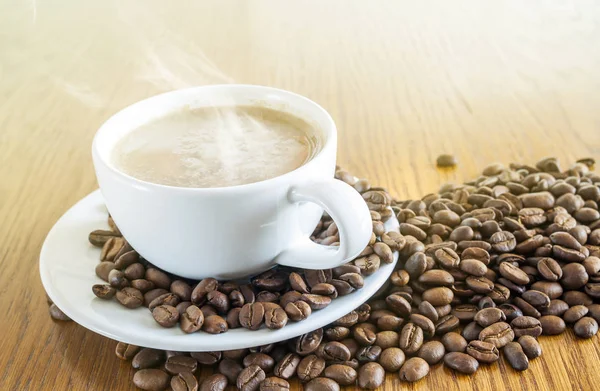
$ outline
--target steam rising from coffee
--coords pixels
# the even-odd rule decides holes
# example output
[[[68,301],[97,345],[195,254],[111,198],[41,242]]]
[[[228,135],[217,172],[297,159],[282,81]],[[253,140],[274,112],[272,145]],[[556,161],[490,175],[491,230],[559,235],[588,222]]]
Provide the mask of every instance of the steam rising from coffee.
[[[17,10],[0,7],[0,11],[10,11],[15,22],[9,27],[15,39],[7,42],[5,54],[9,65],[28,75],[29,80],[41,80],[39,94],[42,99],[52,99],[64,114],[64,118],[85,118],[87,111],[98,123],[86,124],[93,130],[106,118],[130,104],[159,93],[200,85],[233,83],[234,79],[222,71],[200,46],[209,38],[206,34],[193,36],[188,32],[194,28],[180,29],[180,25],[194,22],[192,15],[202,11],[202,4],[186,4],[189,12],[176,11],[167,3],[152,2],[151,6],[145,6],[144,2],[114,0],[100,3],[74,2],[51,4],[33,0]],[[225,102],[221,99],[214,109],[213,130],[215,137],[208,143],[204,133],[191,131],[180,136],[176,151],[193,167],[192,161],[202,155],[221,160],[223,176],[233,172],[243,164],[239,159],[246,152],[248,135],[262,140],[270,133],[263,122],[242,111],[224,108],[237,105],[233,99]],[[266,148],[258,148],[257,161],[265,161],[274,154]],[[35,53],[29,58],[23,58],[22,44],[31,48],[27,53]],[[53,87],[50,92],[47,87],[49,83]],[[184,35],[179,31],[189,31]]]

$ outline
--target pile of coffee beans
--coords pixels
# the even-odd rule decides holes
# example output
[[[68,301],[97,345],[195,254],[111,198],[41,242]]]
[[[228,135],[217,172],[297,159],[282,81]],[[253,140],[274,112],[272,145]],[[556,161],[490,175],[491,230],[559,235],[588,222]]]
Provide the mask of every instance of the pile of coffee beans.
[[[384,382],[386,372],[398,374],[401,381],[416,382],[428,374],[431,366],[439,363],[463,374],[473,374],[482,365],[494,364],[503,355],[510,366],[519,371],[526,370],[530,360],[542,355],[538,336],[561,334],[570,325],[578,338],[589,338],[598,333],[600,286],[600,176],[592,172],[593,159],[583,159],[564,171],[555,158],[547,158],[532,166],[512,163],[509,167],[497,164],[486,167],[480,177],[461,185],[445,184],[437,194],[429,194],[418,200],[394,201],[384,189],[373,189],[366,180],[358,180],[340,169],[335,175],[360,191],[372,212],[375,239],[359,258],[337,269],[317,272],[318,277],[311,281],[304,270],[303,278],[293,282],[290,271],[287,281],[291,289],[283,295],[301,297],[320,283],[339,290],[336,280],[349,273],[361,276],[374,272],[389,255],[388,250],[399,252],[398,268],[372,299],[328,326],[287,341],[253,348],[219,352],[189,353],[160,351],[119,343],[115,351],[119,358],[131,361],[136,371],[133,381],[139,388],[147,390],[223,390],[229,384],[243,390],[289,390],[289,379],[297,377],[307,390],[339,390],[341,385],[355,385],[372,390]],[[400,222],[400,234],[385,232],[379,222],[391,214],[396,214]],[[325,233],[333,223],[325,216],[314,236],[315,240],[325,242],[334,232]],[[214,367],[214,375],[201,380],[194,375],[201,366]],[[256,298],[246,311],[244,328],[252,325]],[[102,254],[113,253],[114,261],[118,252],[109,247]],[[146,281],[156,284],[156,277],[148,276],[145,268]],[[306,302],[312,308],[310,300],[299,299],[290,303]],[[328,297],[323,287],[316,295]],[[122,291],[128,286],[112,287]]]
[[[380,189],[371,189],[367,183],[344,174],[347,180],[352,180],[370,208],[373,225],[373,231],[370,243],[354,262],[329,270],[306,270],[284,267],[277,267],[245,281],[218,281],[214,278],[192,281],[169,274],[152,265],[140,256],[126,241],[109,215],[108,222],[110,230],[95,230],[88,235],[90,243],[101,248],[100,261],[96,268],[96,275],[108,284],[95,284],[91,289],[98,298],[108,300],[114,299],[126,308],[147,307],[158,324],[166,328],[178,325],[184,333],[204,332],[218,334],[240,326],[250,330],[257,330],[263,326],[272,329],[280,329],[290,322],[304,321],[313,311],[325,308],[337,297],[349,294],[364,287],[364,276],[370,275],[379,269],[381,263],[393,263],[393,252],[405,238],[396,232],[386,233],[384,222],[394,214],[390,207],[392,200],[388,193]],[[313,241],[325,245],[339,245],[339,235],[337,225],[328,216],[324,216],[311,237]]]

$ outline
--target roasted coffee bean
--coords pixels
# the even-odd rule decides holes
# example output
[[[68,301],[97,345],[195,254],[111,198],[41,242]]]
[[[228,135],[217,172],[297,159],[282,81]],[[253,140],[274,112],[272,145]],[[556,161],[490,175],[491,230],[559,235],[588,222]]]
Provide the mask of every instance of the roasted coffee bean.
[[[264,307],[262,303],[257,302],[253,303],[246,304],[242,307],[239,316],[239,321],[242,326],[248,329],[253,330],[257,330],[263,324],[265,312]]]
[[[117,301],[126,307],[132,309],[140,307],[144,302],[144,298],[141,292],[137,289],[130,287],[126,287],[116,292]]]
[[[225,358],[219,362],[218,371],[226,377],[229,383],[233,384],[237,384],[237,380],[239,375],[244,368],[241,364],[234,360]]]
[[[449,332],[444,335],[441,340],[444,346],[446,352],[464,352],[467,345],[467,341],[459,333],[453,332]]]
[[[434,254],[436,261],[443,267],[447,269],[455,268],[459,266],[460,262],[460,258],[457,253],[453,250],[449,248],[441,248],[436,250]],[[472,230],[470,227],[460,227],[453,231],[453,235],[459,228],[464,228]]]
[[[436,334],[442,335],[457,328],[459,325],[459,320],[456,316],[449,314],[451,315],[446,315],[439,318],[435,325],[436,330]]]
[[[521,346],[518,342],[510,342],[503,348],[504,355],[510,365],[514,369],[518,371],[522,371],[528,369],[529,361]]]
[[[534,290],[530,290],[523,293],[521,297],[531,305],[537,309],[540,310],[544,309],[548,307],[550,303],[550,299],[545,293],[538,291]]]
[[[190,285],[185,282],[181,280],[176,280],[171,283],[170,287],[170,291],[175,294],[179,297],[181,301],[191,301],[191,297],[192,289]]]
[[[559,245],[554,245],[552,248],[552,253],[555,258],[562,261],[569,262],[576,262],[580,263],[584,261],[586,257],[583,251],[584,248],[582,248],[582,251],[573,250]]]
[[[228,384],[228,380],[226,376],[222,374],[213,374],[207,378],[202,382],[200,386],[199,391],[224,391]]]
[[[202,329],[206,332],[213,334],[218,334],[226,332],[228,329],[228,325],[225,319],[218,315],[211,315],[206,317],[205,317]]]
[[[534,337],[537,337],[542,334],[542,326],[539,320],[533,317],[529,316],[522,316],[516,318],[511,322],[511,326],[513,330],[515,336],[518,338],[524,335],[530,335]]]
[[[149,292],[156,289],[153,283],[144,279],[137,279],[130,281],[130,283],[131,287],[135,288],[141,291],[144,295]],[[165,293],[168,291],[161,289],[157,290]],[[149,305],[149,301],[147,305],[146,303],[146,299],[144,299],[144,305],[147,306]]]
[[[437,287],[433,288],[427,290],[423,292],[422,296],[423,300],[430,302],[433,306],[440,306],[452,303],[451,302],[454,297],[453,291],[446,287]]]
[[[407,323],[402,329],[399,338],[399,346],[405,353],[412,354],[417,352],[423,343],[423,330],[418,326],[413,323]]]
[[[132,359],[132,367],[135,369],[143,369],[156,367],[164,361],[165,357],[164,351],[159,350],[155,349],[146,348],[142,348]]]
[[[568,323],[574,323],[576,322],[583,317],[586,316],[589,311],[587,307],[582,305],[577,305],[570,308],[564,312],[563,317],[564,321]]]
[[[92,287],[92,290],[96,297],[101,298],[99,299],[109,300],[113,298],[117,292],[115,288],[107,284],[97,284]]]
[[[379,362],[386,371],[391,372],[396,372],[404,364],[405,360],[405,354],[400,348],[396,347],[391,347],[382,351],[379,357]],[[423,351],[425,344],[421,348],[419,352]],[[431,350],[429,347],[425,350]]]
[[[563,316],[563,315],[569,308],[568,304],[562,300],[554,299],[555,300],[551,300],[550,305],[545,309],[541,311],[542,315],[548,315]]]
[[[418,314],[411,314],[409,319],[413,323],[421,328],[423,332],[426,337],[432,337],[435,332],[435,326],[433,322],[428,318],[422,315]]]
[[[302,294],[301,300],[309,304],[312,310],[317,310],[322,309],[326,307],[330,304],[332,299],[329,297],[320,295],[312,294]]]
[[[579,289],[585,285],[588,281],[589,277],[584,266],[581,264],[575,263],[571,263],[564,266],[562,270],[563,272],[562,278],[560,279],[562,286],[566,289],[570,290]]]
[[[509,262],[502,262],[499,266],[499,273],[504,277],[514,283],[518,285],[523,285],[528,284],[530,280],[528,275],[524,272],[518,267]]]
[[[125,240],[121,237],[110,237],[105,243],[102,247],[102,249],[100,257],[100,261],[104,262],[105,261],[114,262],[117,255],[125,245]]]
[[[279,361],[275,367],[274,372],[275,375],[282,378],[286,380],[290,378],[295,374],[299,364],[301,360],[299,356],[292,353],[288,353]]]
[[[154,391],[161,391],[166,389],[169,385],[170,380],[171,376],[165,372],[159,369],[143,369],[136,372],[133,377],[133,382],[135,386],[143,390]]]
[[[505,253],[510,252],[515,249],[517,242],[514,236],[511,232],[505,231],[495,232],[489,239],[493,249],[498,252]]]
[[[152,310],[152,314],[156,322],[163,327],[169,328],[174,326],[178,323],[179,319],[179,313],[175,307],[168,305],[159,305]]]
[[[429,372],[429,364],[423,359],[419,357],[413,357],[408,359],[400,369],[399,376],[401,381],[411,382],[415,382],[425,377]]]
[[[198,381],[194,375],[190,372],[182,372],[172,377],[170,382],[172,391],[198,391]]]
[[[423,302],[419,303],[418,308],[419,313],[427,317],[434,322],[436,322],[439,318],[439,316],[434,306],[430,303],[427,301],[421,301]]]
[[[445,347],[441,342],[437,341],[429,341],[424,343],[418,352],[418,356],[426,361],[430,365],[436,364],[441,361],[445,353]]]
[[[536,338],[528,335],[524,335],[519,338],[518,342],[521,346],[523,350],[528,359],[532,359],[540,356],[542,352],[542,349]]]
[[[327,361],[341,362],[349,360],[351,358],[351,354],[349,350],[345,345],[340,342],[335,341],[331,341],[321,345],[317,351],[317,355],[319,355]]]
[[[93,245],[97,247],[103,247],[108,240],[112,238],[121,236],[120,233],[115,232],[111,230],[94,230],[88,235],[89,242]]]
[[[404,268],[409,274],[411,278],[415,279],[419,276],[424,273],[427,268],[427,264],[426,255],[422,252],[417,252],[412,255],[406,260]]]
[[[590,338],[598,333],[598,323],[594,318],[590,317],[584,317],[575,323],[573,330],[576,336],[580,338]]]
[[[363,389],[376,389],[382,385],[385,379],[385,370],[379,363],[371,362],[364,365],[359,369],[358,374],[358,386]]]
[[[379,346],[373,345],[371,346],[366,346],[361,348],[356,352],[355,356],[359,362],[363,363],[366,362],[373,362],[378,360],[382,352],[382,350]]]
[[[521,298],[520,297],[516,297],[513,301],[513,303],[519,307],[523,313],[524,315],[529,316],[535,318],[539,318],[541,315],[539,311],[534,307]]]
[[[487,267],[483,262],[473,259],[463,259],[460,264],[460,269],[469,275],[476,276],[480,277],[485,275],[487,271]]]
[[[220,361],[222,356],[222,352],[194,352],[190,353],[190,355],[197,360],[199,364],[209,366],[214,365]]]
[[[338,364],[334,364],[326,367],[323,374],[325,378],[326,377],[335,381],[339,384],[343,386],[347,386],[352,385],[357,381],[358,375],[357,371],[349,366],[345,365]]]
[[[223,354],[223,358],[231,359],[237,361],[239,361],[245,357],[249,353],[249,349],[235,349],[233,350],[227,350],[222,352]]]
[[[277,306],[269,309],[265,313],[264,317],[265,321],[265,325],[270,329],[281,329],[286,325],[288,321],[288,317],[285,311],[281,307]]]
[[[504,303],[497,307],[498,308],[503,312],[504,312],[506,319],[507,322],[512,322],[514,319],[523,315],[522,311],[516,306],[512,304],[508,304]]]
[[[531,289],[539,291],[545,293],[551,300],[556,299],[563,294],[563,287],[557,282],[541,281],[537,281],[531,285]]]
[[[176,375],[185,372],[195,372],[197,368],[197,361],[192,357],[187,356],[183,355],[176,355],[168,358],[167,359],[164,365],[165,370],[172,375]]]
[[[464,327],[461,333],[462,337],[468,342],[478,339],[480,332],[484,329],[475,322],[471,322]]]
[[[152,268],[153,267],[146,269],[145,279],[154,283],[157,288],[169,289],[171,284],[171,280],[166,273],[158,269]]]
[[[346,327],[340,326],[334,326],[336,327],[332,327],[325,330],[325,334],[327,338],[328,339],[334,341],[340,341],[346,338],[350,335],[350,329]]]
[[[444,364],[448,367],[462,373],[467,374],[472,374],[476,372],[479,366],[478,360],[467,354],[459,352],[449,352],[444,357]]]
[[[399,331],[404,322],[404,319],[393,315],[385,315],[377,318],[377,325],[380,330],[385,331]]]
[[[126,278],[123,272],[117,269],[114,269],[109,272],[108,277],[108,281],[110,285],[116,289],[121,289],[129,286],[130,284],[128,280]]]
[[[203,325],[204,321],[204,316],[202,312],[198,307],[194,305],[188,306],[180,317],[180,328],[186,333],[192,333],[197,331],[201,329]]]
[[[566,327],[565,323],[563,319],[557,316],[551,315],[547,315],[539,318],[540,323],[542,328],[542,333],[545,335],[556,335],[560,334],[564,331]]]
[[[319,377],[312,380],[304,385],[304,391],[340,391],[340,387],[338,383],[331,379],[323,377]]]
[[[502,322],[498,322],[483,329],[480,333],[479,339],[485,342],[489,342],[493,344],[498,348],[501,348],[514,339],[515,335],[512,328],[508,323]]]
[[[154,299],[149,303],[148,308],[152,311],[157,307],[161,305],[167,305],[175,307],[178,303],[179,305],[180,300],[178,296],[172,293],[166,293],[159,296]]]
[[[312,354],[303,358],[299,363],[297,369],[297,375],[299,379],[303,382],[307,382],[311,380],[320,376],[325,368],[326,364],[324,359]]]
[[[125,252],[119,252],[115,257],[115,267],[120,270],[124,270],[130,266],[138,262],[139,260],[139,255],[136,251],[132,250]],[[142,279],[143,276],[137,277]]]
[[[418,281],[423,284],[434,286],[445,286],[450,287],[454,282],[454,277],[448,272],[444,270],[440,269],[432,269],[426,271],[421,275],[419,276]]]
[[[484,328],[498,322],[505,321],[506,317],[505,313],[499,308],[488,308],[478,311],[474,317],[474,321],[478,323],[482,327]]]
[[[289,383],[284,379],[272,376],[274,377],[269,377],[264,380],[260,385],[260,391],[285,391],[290,389]]]
[[[569,306],[582,305],[588,306],[593,304],[593,300],[585,293],[580,291],[568,291],[563,294],[563,299]]]
[[[125,268],[124,273],[125,277],[130,281],[138,279],[143,279],[145,274],[145,267],[140,263],[133,263]]]
[[[482,363],[491,363],[497,361],[499,358],[499,352],[497,348],[493,343],[477,340],[473,340],[466,346],[466,353],[473,357],[478,361]]]
[[[271,372],[275,365],[274,359],[270,356],[264,353],[256,352],[257,353],[252,353],[248,355],[243,358],[243,363],[244,367],[248,367],[252,365],[256,365],[260,367],[265,373]]]
[[[391,347],[397,346],[399,341],[399,336],[397,332],[393,331],[382,331],[377,333],[376,334],[376,339],[374,344],[384,349]]]
[[[396,294],[392,294],[386,298],[386,302],[389,308],[397,314],[403,317],[408,316],[412,310],[411,305],[405,298],[400,295]]]
[[[206,296],[209,292],[217,290],[218,286],[218,281],[213,278],[206,278],[199,282],[192,291],[191,297],[191,301],[195,304],[201,306],[206,303]],[[242,287],[239,288],[242,289]],[[245,301],[248,302],[248,300]]]
[[[121,342],[119,342],[116,347],[115,352],[117,357],[122,360],[129,360],[131,359],[138,353],[141,348],[138,346]]]
[[[316,351],[322,341],[324,332],[322,328],[310,332],[302,335],[298,337],[295,341],[295,352],[301,356],[305,356],[312,353]]]
[[[301,321],[309,317],[312,311],[308,303],[301,301],[296,301],[298,302],[289,303],[285,306],[285,310],[289,318],[293,321]]]
[[[110,272],[116,268],[113,262],[103,261],[105,262],[101,262],[96,266],[95,271],[96,275],[103,280],[107,282],[109,281],[108,277]]]
[[[259,366],[255,365],[251,365],[240,372],[238,376],[236,384],[238,389],[244,391],[254,391],[259,389],[261,383],[266,377],[265,373]]]
[[[560,266],[554,259],[545,257],[539,260],[537,264],[537,269],[540,275],[545,279],[549,281],[557,281],[561,279],[563,272]]]

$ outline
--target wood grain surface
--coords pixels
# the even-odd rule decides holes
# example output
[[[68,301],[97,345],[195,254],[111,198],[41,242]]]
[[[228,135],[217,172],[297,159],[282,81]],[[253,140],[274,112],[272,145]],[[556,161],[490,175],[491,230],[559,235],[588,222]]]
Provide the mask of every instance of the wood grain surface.
[[[154,94],[186,86],[232,82],[268,85],[295,91],[321,103],[333,116],[339,128],[338,162],[348,170],[390,190],[399,198],[418,197],[437,190],[443,182],[468,179],[490,162],[533,161],[553,154],[566,164],[582,156],[600,157],[600,7],[593,1],[286,1],[247,1],[221,0],[196,2],[56,0],[0,1],[0,390],[133,390],[131,368],[114,356],[115,343],[75,324],[51,321],[37,267],[40,248],[49,229],[70,206],[97,187],[90,156],[91,140],[97,128],[112,114],[131,103]],[[411,385],[400,383],[396,374],[388,375],[384,390],[480,390],[527,389],[536,390],[599,389],[599,338],[579,342],[570,334],[542,338],[543,356],[531,362],[530,370],[520,374],[503,364],[482,367],[473,377],[460,376],[438,364],[426,379]],[[437,171],[434,162],[439,153],[454,153],[461,161],[455,171]]]

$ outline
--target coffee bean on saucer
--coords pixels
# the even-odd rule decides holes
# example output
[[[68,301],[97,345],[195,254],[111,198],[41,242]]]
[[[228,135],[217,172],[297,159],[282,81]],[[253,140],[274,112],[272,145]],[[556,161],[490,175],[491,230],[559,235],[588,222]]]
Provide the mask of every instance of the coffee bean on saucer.
[[[224,318],[218,315],[209,315],[211,316],[205,317],[202,329],[206,332],[213,334],[218,334],[226,332],[228,329],[228,325]]]
[[[170,383],[172,391],[198,391],[198,381],[194,375],[190,372],[181,372],[172,377]]]
[[[176,280],[171,283],[170,288],[171,293],[175,294],[179,297],[181,301],[191,301],[191,296],[192,290],[191,286],[184,281],[180,280]]]
[[[171,284],[171,280],[166,273],[154,267],[149,267],[151,268],[146,269],[145,279],[154,283],[157,288],[169,289]]]
[[[94,293],[96,297],[106,300],[110,300],[114,297],[116,293],[116,289],[111,286],[107,284],[97,284],[92,287],[93,293]]]
[[[109,230],[94,230],[88,235],[89,242],[93,245],[97,247],[103,247],[107,241],[111,238],[120,236],[120,234]]]
[[[134,250],[132,250],[121,254],[117,254],[115,258],[115,267],[120,270],[124,270],[128,267],[138,262],[139,258],[139,254]]]
[[[123,272],[125,276],[128,280],[133,281],[131,280],[143,279],[143,278],[145,274],[145,267],[140,263],[134,263],[126,267]]]
[[[108,277],[108,281],[111,286],[117,289],[121,289],[129,286],[130,284],[128,280],[126,278],[123,272],[117,269],[114,269],[109,272]]]
[[[278,329],[282,328],[287,324],[288,320],[288,316],[284,310],[279,306],[274,307],[266,311],[264,316],[265,324],[269,329]]]
[[[116,292],[116,297],[119,302],[124,306],[131,309],[137,308],[143,305],[144,299],[142,293],[138,290],[134,288],[130,287],[126,287]]]
[[[174,307],[169,305],[159,305],[152,310],[152,314],[156,322],[162,326],[168,328],[175,326],[179,320],[179,314],[178,310]]]
[[[116,268],[114,263],[112,262],[104,261],[106,262],[101,262],[96,266],[95,271],[96,275],[103,280],[107,282],[108,282],[108,276],[111,271]]]
[[[131,281],[130,282],[131,287],[135,288],[141,291],[144,295],[149,292],[156,289],[153,283],[144,279],[136,279]],[[161,289],[160,291],[164,293],[168,291]],[[145,299],[144,305],[147,306],[149,305],[149,301],[147,305]]]
[[[250,303],[244,305],[241,309],[239,316],[239,321],[242,326],[248,329],[253,330],[257,330],[262,324],[264,320],[264,316],[265,312],[263,304],[259,303]]]
[[[165,390],[169,385],[170,380],[171,376],[165,372],[159,369],[143,369],[138,371],[134,374],[133,381],[135,386],[143,390],[154,391],[161,390]]]
[[[117,237],[113,236],[106,241],[102,247],[100,258],[101,263],[102,262],[106,261],[110,262],[114,262],[117,255],[125,245],[125,240],[121,237]]]
[[[223,391],[227,388],[228,384],[228,378],[222,374],[218,373],[210,376],[203,380],[200,386],[199,391]]]
[[[149,304],[148,308],[152,311],[158,306],[163,305],[175,306],[179,304],[180,300],[178,296],[172,293],[166,293],[157,297],[153,300]]]
[[[285,307],[285,311],[289,318],[293,321],[301,321],[307,318],[311,315],[312,310],[309,304],[303,301],[296,301],[298,302],[288,303]]]

